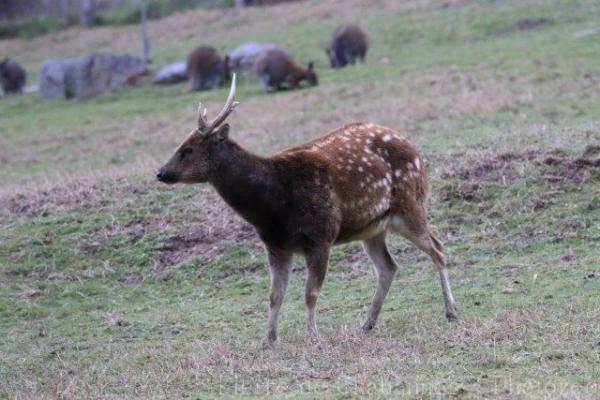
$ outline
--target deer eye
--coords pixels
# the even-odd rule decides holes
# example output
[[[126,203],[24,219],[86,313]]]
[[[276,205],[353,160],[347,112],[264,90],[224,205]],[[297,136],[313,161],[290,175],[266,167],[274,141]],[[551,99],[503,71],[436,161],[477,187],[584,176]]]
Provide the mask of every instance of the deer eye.
[[[186,156],[192,154],[193,150],[193,149],[188,147],[183,150],[183,155]]]

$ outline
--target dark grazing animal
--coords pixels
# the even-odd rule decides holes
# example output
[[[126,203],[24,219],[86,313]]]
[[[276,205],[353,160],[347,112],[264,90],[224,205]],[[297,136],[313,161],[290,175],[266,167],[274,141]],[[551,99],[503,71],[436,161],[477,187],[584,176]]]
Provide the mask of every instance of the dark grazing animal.
[[[286,85],[291,89],[299,87],[300,82],[304,80],[313,86],[318,85],[318,77],[314,70],[313,62],[309,62],[306,69],[295,63],[292,57],[286,52],[280,49],[271,49],[263,52],[258,56],[255,62],[254,67],[255,72],[261,81],[264,89],[267,92],[281,89]]]
[[[457,318],[457,311],[450,287],[442,244],[430,231],[427,220],[428,179],[422,157],[406,138],[390,128],[370,123],[353,123],[331,131],[324,136],[304,145],[288,149],[269,157],[261,157],[247,151],[229,137],[229,124],[222,124],[235,107],[235,73],[230,93],[224,107],[214,120],[208,121],[200,104],[198,125],[179,146],[169,161],[158,171],[157,179],[165,183],[210,183],[231,207],[255,227],[266,248],[270,265],[271,279],[270,309],[264,345],[268,347],[276,340],[277,318],[287,287],[294,253],[306,258],[308,274],[305,292],[307,311],[307,330],[309,337],[318,338],[315,316],[317,299],[326,274],[331,246],[360,239],[377,272],[378,285],[363,329],[369,330],[373,328],[398,266],[389,253],[385,239],[389,232],[402,235],[431,257],[437,268],[445,302],[446,317],[450,320]]]
[[[257,57],[264,51],[277,48],[276,44],[267,43],[248,42],[237,47],[229,52],[229,67],[232,72],[253,73],[253,68]]]
[[[226,81],[230,80],[230,75],[228,65],[228,55],[223,59],[215,48],[207,46],[203,46],[195,49],[188,55],[187,62],[187,71],[189,83],[189,90],[193,91],[214,89],[220,86]]]
[[[348,64],[354,64],[357,59],[364,63],[368,49],[369,43],[367,35],[362,28],[355,24],[343,24],[334,31],[329,45],[326,50],[326,52],[330,60],[330,66],[333,68],[339,68],[344,67]]]
[[[0,83],[4,92],[7,93],[22,93],[24,87],[26,82],[26,72],[19,64],[7,58],[0,62]]]

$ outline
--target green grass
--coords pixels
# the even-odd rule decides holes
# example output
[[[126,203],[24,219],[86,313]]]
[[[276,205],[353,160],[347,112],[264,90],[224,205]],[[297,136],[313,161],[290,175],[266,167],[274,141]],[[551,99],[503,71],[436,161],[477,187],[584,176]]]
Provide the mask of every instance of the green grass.
[[[164,187],[153,181],[153,172],[193,126],[199,98],[214,112],[226,96],[226,90],[180,95],[184,86],[158,87],[144,84],[86,101],[41,102],[29,95],[0,100],[0,226],[0,398],[242,398],[262,396],[296,398],[596,398],[600,379],[600,170],[596,167],[577,168],[577,159],[598,159],[600,107],[600,46],[596,36],[574,38],[574,32],[594,26],[599,9],[595,1],[476,1],[463,6],[387,1],[377,8],[348,3],[339,17],[334,12],[340,4],[316,2],[227,13],[218,21],[196,29],[223,51],[245,40],[276,41],[290,50],[300,62],[315,59],[321,84],[316,88],[265,96],[253,77],[242,77],[238,94],[242,104],[231,117],[232,137],[262,155],[311,139],[352,120],[367,120],[392,126],[407,135],[425,155],[432,182],[431,223],[446,248],[450,260],[451,280],[462,319],[454,325],[444,321],[442,297],[431,261],[405,241],[391,236],[390,247],[401,268],[373,333],[359,332],[375,286],[371,266],[357,243],[335,248],[319,304],[320,345],[304,342],[303,266],[298,258],[281,316],[278,348],[264,353],[260,345],[268,304],[269,281],[263,249],[251,230],[207,187]],[[330,30],[345,19],[361,21],[373,40],[367,64],[336,71],[328,69],[323,50]],[[184,57],[197,38],[183,33],[180,40],[154,48],[156,64]],[[546,18],[547,22],[529,29],[518,29],[519,21]],[[110,31],[98,30],[97,43],[106,43]]]

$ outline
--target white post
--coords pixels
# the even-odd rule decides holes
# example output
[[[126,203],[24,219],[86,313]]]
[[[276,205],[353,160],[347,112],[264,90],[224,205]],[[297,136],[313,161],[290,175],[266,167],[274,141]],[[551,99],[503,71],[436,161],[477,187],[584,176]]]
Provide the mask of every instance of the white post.
[[[95,16],[96,8],[96,0],[80,0],[80,25],[83,27],[89,27],[92,23]]]
[[[69,20],[70,16],[69,11],[69,0],[60,0],[60,5],[59,3],[60,9],[60,13],[61,23],[66,26],[69,24]]]
[[[148,0],[141,0],[141,10],[140,8],[141,16],[141,25],[140,27],[142,43],[143,51],[143,60],[146,65],[150,62],[150,41],[148,36],[147,27],[147,12]]]

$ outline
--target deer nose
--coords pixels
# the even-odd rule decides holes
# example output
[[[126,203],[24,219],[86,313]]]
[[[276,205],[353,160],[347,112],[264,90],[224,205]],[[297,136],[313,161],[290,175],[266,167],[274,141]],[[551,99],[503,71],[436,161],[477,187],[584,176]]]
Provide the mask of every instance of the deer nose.
[[[176,175],[171,172],[162,170],[159,170],[156,176],[159,181],[164,183],[171,184],[176,183],[177,179]]]

